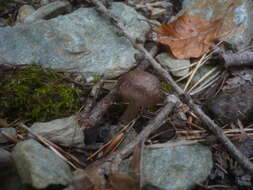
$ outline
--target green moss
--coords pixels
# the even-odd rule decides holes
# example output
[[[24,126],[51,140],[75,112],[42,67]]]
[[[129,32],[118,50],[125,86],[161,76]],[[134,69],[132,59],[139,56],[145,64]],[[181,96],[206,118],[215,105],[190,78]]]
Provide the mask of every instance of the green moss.
[[[161,81],[161,86],[162,90],[163,90],[168,93],[172,91],[170,90],[172,90],[170,85],[168,83],[162,82]]]
[[[57,72],[51,69],[44,69],[36,65],[32,65],[16,73],[12,74],[7,74],[4,79],[0,81],[0,104],[1,108],[0,113],[0,118],[6,119],[10,121],[16,120],[16,119],[28,122],[41,121],[45,121],[56,118],[67,116],[79,110],[81,106],[80,97],[84,92],[78,88],[74,88],[72,83],[66,82],[66,74],[64,73]]]

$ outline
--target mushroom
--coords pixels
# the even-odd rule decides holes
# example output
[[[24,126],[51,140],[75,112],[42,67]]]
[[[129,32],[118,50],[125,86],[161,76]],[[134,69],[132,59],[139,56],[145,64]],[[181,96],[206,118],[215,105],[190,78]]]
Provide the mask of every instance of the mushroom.
[[[126,110],[122,116],[121,115],[120,122],[124,124],[125,124],[129,122],[133,119],[135,118],[138,113],[140,108],[144,108],[153,106],[160,102],[162,96],[160,87],[160,83],[157,77],[147,72],[139,70],[135,70],[129,72],[125,74],[119,79],[118,84],[119,93],[124,100],[128,102],[129,102],[129,104]]]

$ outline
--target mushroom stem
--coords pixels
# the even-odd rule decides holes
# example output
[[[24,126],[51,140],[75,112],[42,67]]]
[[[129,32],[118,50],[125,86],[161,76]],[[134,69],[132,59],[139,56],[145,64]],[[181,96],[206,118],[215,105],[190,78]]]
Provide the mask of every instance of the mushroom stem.
[[[135,104],[136,103],[130,102],[122,116],[121,115],[119,122],[120,120],[120,123],[124,124],[124,125],[128,123],[135,118],[139,111],[139,107]]]

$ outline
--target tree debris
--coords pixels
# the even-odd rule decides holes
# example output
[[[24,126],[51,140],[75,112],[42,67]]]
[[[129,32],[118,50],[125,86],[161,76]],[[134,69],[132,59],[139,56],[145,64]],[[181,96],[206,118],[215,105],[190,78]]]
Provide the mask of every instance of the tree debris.
[[[194,112],[204,123],[209,130],[219,139],[232,155],[241,165],[253,175],[253,165],[234,145],[225,135],[220,127],[212,120],[206,115],[200,107],[200,106],[196,105],[190,96],[186,94],[184,94],[184,92],[176,83],[169,73],[159,65],[159,64],[148,52],[141,44],[137,44],[135,39],[133,39],[124,31],[123,24],[118,21],[107,9],[100,1],[96,0],[90,0],[96,7],[99,12],[100,12],[113,22],[115,25],[127,39],[131,42],[133,46],[145,55],[145,57],[159,74],[164,77],[166,81],[170,84],[180,97],[180,99],[190,107]],[[128,149],[127,153],[130,150]]]

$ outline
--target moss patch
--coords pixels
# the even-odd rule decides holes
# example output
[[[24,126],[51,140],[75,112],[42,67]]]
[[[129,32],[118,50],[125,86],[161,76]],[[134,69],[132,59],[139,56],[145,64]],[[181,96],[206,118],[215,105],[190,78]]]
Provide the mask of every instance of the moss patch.
[[[36,65],[32,65],[25,68],[18,72],[10,73],[6,74],[0,81],[0,118],[5,119],[9,121],[20,120],[30,123],[36,121],[45,121],[53,119],[70,115],[79,110],[81,106],[80,97],[86,93],[79,88],[73,87],[72,83],[66,81],[66,73],[54,71],[53,69],[44,69]]]

